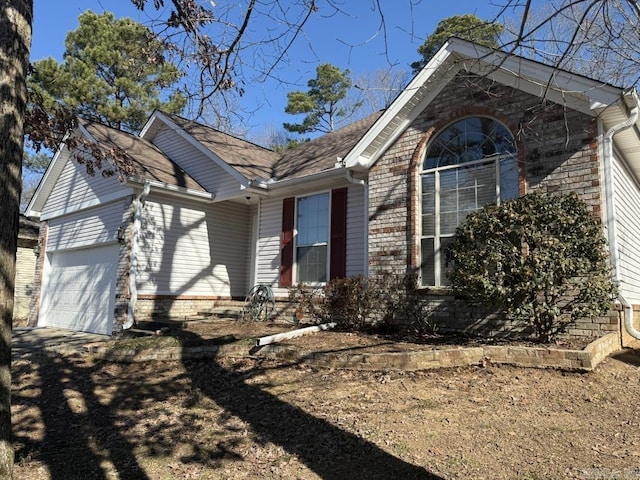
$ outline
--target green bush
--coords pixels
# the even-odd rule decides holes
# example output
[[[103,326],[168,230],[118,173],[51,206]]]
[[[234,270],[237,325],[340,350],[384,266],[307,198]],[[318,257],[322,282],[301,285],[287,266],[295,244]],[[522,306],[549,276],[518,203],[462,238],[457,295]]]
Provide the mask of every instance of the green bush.
[[[611,280],[611,269],[601,224],[575,193],[563,195],[532,194],[497,205],[489,205],[469,215],[458,228],[454,238],[447,250],[451,281],[455,289],[473,305],[480,305],[500,309],[515,318],[522,319],[531,324],[539,341],[546,342],[565,331],[568,325],[580,318],[606,315],[618,290]]]

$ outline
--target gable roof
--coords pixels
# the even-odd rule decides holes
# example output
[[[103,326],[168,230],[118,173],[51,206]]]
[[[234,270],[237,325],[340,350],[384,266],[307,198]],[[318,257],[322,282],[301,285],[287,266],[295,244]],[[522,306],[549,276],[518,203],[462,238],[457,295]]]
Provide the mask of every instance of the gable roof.
[[[124,151],[131,162],[134,172],[134,179],[140,181],[150,181],[173,186],[180,187],[199,192],[207,192],[202,186],[153,144],[142,138],[95,122],[82,121],[81,124],[96,142],[116,147]]]
[[[269,179],[272,175],[272,167],[279,156],[276,152],[202,124],[192,121],[176,115],[166,115],[181,128],[227,164],[249,180],[262,179]]]
[[[273,167],[273,180],[282,180],[310,175],[335,168],[337,162],[342,167],[342,160],[358,142],[375,121],[382,115],[382,110],[311,141],[302,143],[294,148],[284,151]]]
[[[347,168],[365,170],[371,167],[391,144],[395,141],[458,72],[463,71],[486,77],[496,82],[591,115],[601,117],[605,131],[628,117],[629,103],[637,103],[637,99],[628,98],[635,95],[613,86],[544,64],[457,38],[450,38],[429,62],[413,79],[378,120],[365,134],[346,157],[345,162]],[[620,143],[626,144],[636,174],[640,179],[640,145],[636,129],[630,129],[616,135]]]

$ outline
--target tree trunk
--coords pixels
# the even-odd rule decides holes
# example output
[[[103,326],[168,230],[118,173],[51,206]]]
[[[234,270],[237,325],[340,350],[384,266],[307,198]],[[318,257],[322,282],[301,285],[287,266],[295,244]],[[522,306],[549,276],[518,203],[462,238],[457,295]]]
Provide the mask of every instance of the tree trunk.
[[[15,264],[19,223],[19,210],[21,187],[21,170],[23,150],[24,120],[26,101],[26,76],[29,58],[33,7],[33,0],[0,0],[0,182],[0,479],[11,479],[14,455],[12,446],[11,405],[10,389],[11,385],[10,367],[11,363],[11,337],[14,296]]]

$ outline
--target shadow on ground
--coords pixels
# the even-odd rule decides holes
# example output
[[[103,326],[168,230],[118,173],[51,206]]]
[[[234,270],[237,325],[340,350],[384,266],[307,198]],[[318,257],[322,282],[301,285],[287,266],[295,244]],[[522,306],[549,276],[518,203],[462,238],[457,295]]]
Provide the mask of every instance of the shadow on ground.
[[[636,349],[625,349],[610,356],[615,359],[633,366],[640,367],[640,350]]]
[[[202,396],[214,402],[228,414],[246,422],[263,443],[270,442],[283,448],[323,479],[440,479],[423,467],[408,463],[382,449],[375,444],[279,399],[256,384],[249,383],[247,374],[227,368],[215,360],[185,361],[179,376],[154,375],[153,365],[147,367],[148,377],[122,379],[126,366],[82,362],[70,355],[63,356],[43,351],[27,360],[15,362],[13,373],[17,385],[40,385],[40,395],[33,388],[13,390],[13,404],[30,414],[21,414],[13,423],[16,448],[16,463],[35,460],[44,465],[52,479],[83,479],[132,478],[145,480],[154,477],[141,464],[135,448],[143,448],[146,456],[169,457],[179,463],[199,466],[209,472],[224,468],[226,462],[245,461],[231,445],[199,437],[196,426],[197,415],[187,410],[178,420],[169,405],[192,396],[194,405]],[[190,438],[192,455],[185,457],[176,451],[176,438]],[[135,438],[134,430],[145,422],[153,426],[147,426],[145,438]],[[110,389],[110,401],[106,404],[96,392],[106,388]],[[186,341],[197,342],[197,337]]]

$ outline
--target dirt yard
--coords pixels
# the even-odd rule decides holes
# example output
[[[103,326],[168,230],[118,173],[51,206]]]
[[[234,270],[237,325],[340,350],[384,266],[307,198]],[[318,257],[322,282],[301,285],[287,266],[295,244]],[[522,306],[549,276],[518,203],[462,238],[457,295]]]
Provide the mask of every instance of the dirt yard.
[[[640,478],[640,351],[628,350],[604,361],[595,371],[587,374],[493,366],[418,372],[366,372],[318,369],[306,364],[287,364],[258,357],[221,358],[198,361],[121,364],[92,360],[89,355],[42,355],[13,361],[13,416],[16,451],[16,480],[131,479],[481,479]],[[331,350],[360,347],[387,349],[396,347],[378,338],[325,332],[290,342],[304,348]],[[203,324],[190,330],[189,335],[202,338],[243,338],[249,329],[255,334],[255,324],[232,331],[220,324],[215,328]],[[282,328],[265,326],[263,333],[275,333]]]

